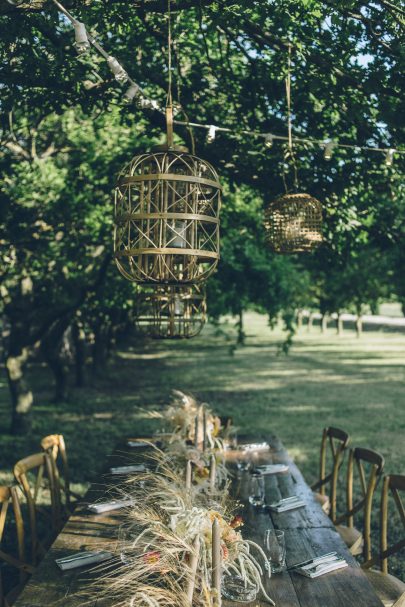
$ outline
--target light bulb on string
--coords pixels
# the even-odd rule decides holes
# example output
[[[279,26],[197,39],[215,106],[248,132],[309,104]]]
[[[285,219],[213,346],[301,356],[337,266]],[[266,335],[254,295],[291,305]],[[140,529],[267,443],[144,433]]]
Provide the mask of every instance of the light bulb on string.
[[[107,63],[116,80],[120,83],[125,83],[128,79],[128,75],[127,73],[115,57],[109,56],[107,59]]]
[[[324,159],[328,161],[330,161],[332,157],[333,151],[336,144],[332,141],[328,140],[330,141],[326,141],[324,145]]]
[[[90,43],[88,37],[85,25],[79,21],[74,22],[75,42],[75,47],[78,54],[82,54],[88,51],[90,47]]]
[[[124,94],[123,98],[124,102],[129,104],[130,103],[137,97],[140,91],[140,87],[135,83],[134,83],[130,85],[130,86]]]
[[[265,133],[264,140],[265,138],[264,144],[267,149],[270,149],[273,145],[274,141],[274,137],[272,134],[268,133],[266,135]]]
[[[385,156],[385,165],[389,167],[393,165],[393,159],[395,150],[393,149],[388,149]]]
[[[207,143],[211,143],[215,140],[217,127],[214,125],[210,125],[208,129],[207,137],[206,139]]]

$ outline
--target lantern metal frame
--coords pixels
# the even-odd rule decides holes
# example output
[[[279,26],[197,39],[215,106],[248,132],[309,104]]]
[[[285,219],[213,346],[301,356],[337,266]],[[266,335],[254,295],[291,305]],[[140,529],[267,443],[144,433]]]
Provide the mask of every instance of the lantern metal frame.
[[[207,314],[205,290],[202,286],[197,285],[189,286],[169,286],[153,285],[142,289],[137,297],[135,325],[138,333],[156,339],[187,339],[197,336],[203,328],[206,322]]]
[[[266,242],[273,251],[282,254],[309,252],[317,248],[322,243],[322,205],[317,199],[306,193],[291,193],[280,196],[269,204],[264,212],[264,225],[266,233]]]
[[[192,284],[207,279],[216,268],[219,258],[219,214],[221,203],[221,188],[216,171],[209,163],[189,153],[183,148],[162,146],[149,153],[138,155],[124,168],[119,177],[115,193],[115,204],[114,257],[119,270],[127,279],[141,283],[178,284]]]

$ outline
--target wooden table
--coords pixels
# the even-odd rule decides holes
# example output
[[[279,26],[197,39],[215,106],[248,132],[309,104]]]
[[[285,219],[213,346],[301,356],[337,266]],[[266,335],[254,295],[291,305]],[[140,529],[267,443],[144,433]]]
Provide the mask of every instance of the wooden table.
[[[289,467],[289,472],[266,476],[266,497],[269,502],[294,494],[300,495],[306,501],[306,508],[278,514],[255,508],[248,503],[248,476],[246,472],[235,484],[234,490],[241,502],[245,504],[242,514],[245,522],[243,530],[244,536],[261,543],[264,531],[267,527],[285,530],[287,553],[287,567],[315,556],[335,550],[348,561],[349,567],[311,580],[291,571],[275,575],[266,584],[267,591],[278,607],[383,607],[368,580],[346,547],[331,522],[314,499],[310,490],[298,468],[290,459],[282,444],[275,436],[269,440],[272,449],[261,456],[262,462],[275,463],[286,463]],[[83,508],[78,508],[70,518],[32,577],[14,607],[80,607],[84,600],[77,594],[86,583],[86,573],[79,569],[62,573],[55,563],[55,559],[82,550],[102,549],[110,550],[115,548],[117,527],[120,523],[120,511],[99,515],[90,514]],[[143,458],[137,449],[129,453],[119,448],[108,460],[108,467]],[[89,501],[101,496],[105,490],[102,477],[99,484],[93,484],[85,498]],[[267,603],[255,600],[249,605],[264,607]],[[239,604],[223,601],[224,607],[235,607]],[[96,601],[91,607],[101,607],[101,603]],[[102,607],[108,607],[108,603],[103,602]]]

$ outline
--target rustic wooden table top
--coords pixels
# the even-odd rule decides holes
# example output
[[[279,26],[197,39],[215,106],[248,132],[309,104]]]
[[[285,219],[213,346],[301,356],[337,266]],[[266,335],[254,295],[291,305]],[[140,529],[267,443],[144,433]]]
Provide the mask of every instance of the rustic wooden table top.
[[[289,466],[288,472],[266,476],[266,499],[269,503],[296,493],[306,501],[306,507],[279,514],[271,513],[266,509],[258,509],[248,504],[248,473],[243,473],[241,478],[234,483],[234,492],[243,504],[244,536],[261,543],[265,529],[272,528],[285,530],[287,553],[287,567],[311,558],[334,550],[348,561],[349,567],[325,575],[315,579],[308,579],[292,571],[274,575],[266,583],[266,591],[279,607],[383,607],[365,575],[349,552],[330,520],[313,497],[310,489],[296,465],[292,462],[279,439],[273,436],[270,440],[271,450],[260,455],[260,463],[283,463]],[[82,607],[83,598],[80,592],[88,582],[92,574],[83,569],[61,572],[55,563],[55,559],[83,550],[115,550],[117,527],[121,521],[119,511],[99,515],[91,514],[83,507],[79,507],[70,518],[16,602],[13,607]],[[108,467],[139,461],[143,455],[137,450],[118,449],[108,460]],[[91,502],[104,495],[107,478],[102,476],[99,482],[91,486],[84,500]],[[96,601],[86,607],[109,607],[108,603]],[[257,600],[247,605],[264,607],[267,603]],[[237,603],[223,601],[224,607],[236,607]]]

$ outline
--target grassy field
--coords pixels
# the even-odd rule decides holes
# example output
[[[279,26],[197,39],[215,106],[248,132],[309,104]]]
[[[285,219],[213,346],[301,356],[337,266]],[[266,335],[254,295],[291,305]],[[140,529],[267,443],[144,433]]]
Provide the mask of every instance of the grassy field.
[[[247,344],[231,353],[235,335],[232,324],[223,326],[224,331],[219,332],[213,327],[207,327],[201,336],[187,342],[150,342],[141,346],[134,342],[121,349],[103,377],[84,389],[71,391],[69,402],[51,404],[51,379],[46,369],[37,364],[29,371],[36,389],[35,419],[33,433],[28,439],[14,438],[7,434],[9,419],[9,402],[5,378],[0,378],[0,419],[1,445],[0,481],[10,480],[10,467],[18,458],[37,450],[40,438],[47,433],[59,432],[65,434],[76,489],[82,489],[95,475],[120,436],[151,430],[155,424],[148,417],[148,412],[167,404],[172,388],[190,391],[211,404],[219,414],[232,416],[236,425],[247,432],[272,432],[279,435],[300,466],[309,482],[316,479],[322,427],[333,424],[347,430],[352,438],[352,444],[376,449],[385,456],[387,472],[404,473],[405,435],[405,334],[368,332],[359,340],[349,331],[339,338],[330,330],[323,336],[315,326],[310,334],[305,327],[299,331],[289,356],[278,355],[278,346],[282,339],[280,330],[270,331],[265,318],[252,313],[246,317]],[[391,560],[391,570],[405,579],[405,567],[398,558]],[[379,490],[374,504],[377,512],[379,497]]]

